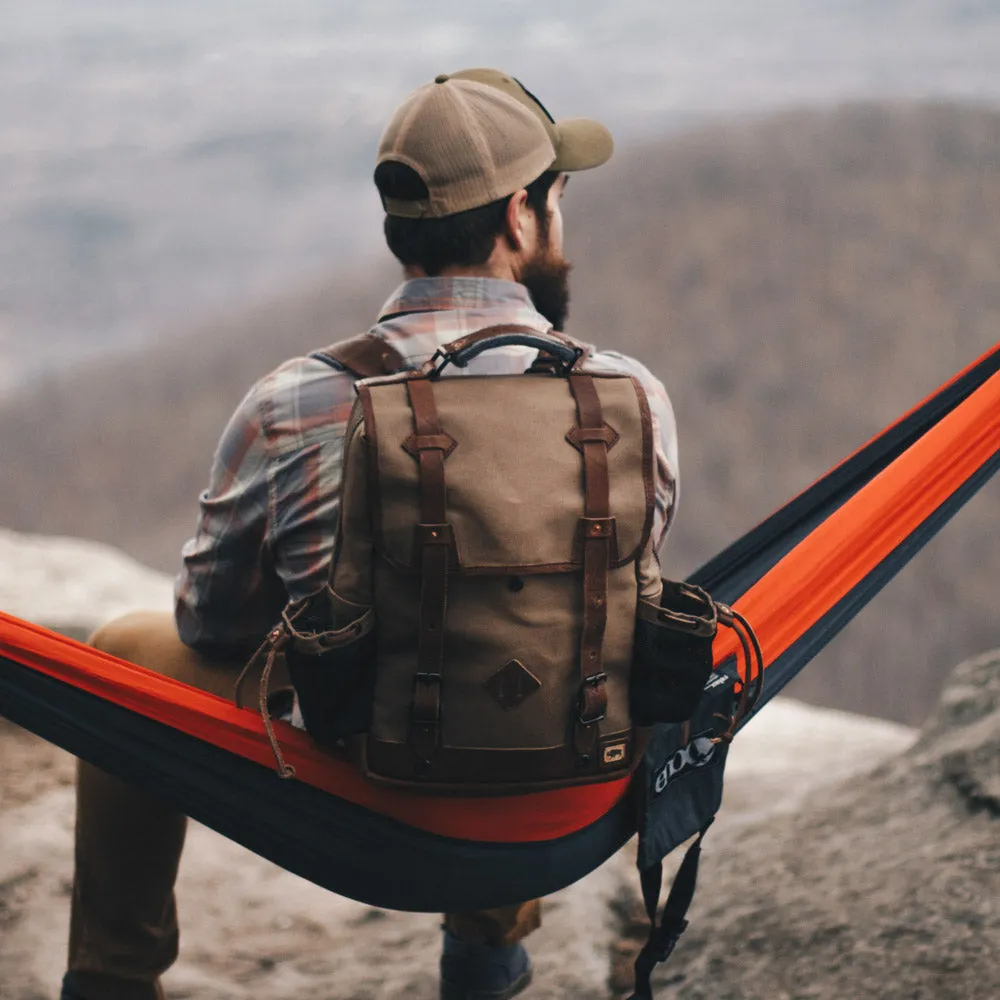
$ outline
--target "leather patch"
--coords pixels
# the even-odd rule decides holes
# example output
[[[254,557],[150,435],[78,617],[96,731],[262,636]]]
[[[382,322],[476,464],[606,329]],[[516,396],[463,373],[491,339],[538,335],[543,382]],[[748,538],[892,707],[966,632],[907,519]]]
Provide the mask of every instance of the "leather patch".
[[[452,453],[457,445],[457,441],[444,431],[434,434],[411,434],[402,444],[402,448],[414,458],[419,458],[420,451],[429,451],[434,450],[441,451],[446,459]]]
[[[609,451],[618,441],[620,436],[617,431],[605,422],[598,428],[585,428],[578,426],[571,429],[565,436],[567,441],[581,452],[585,443],[604,443]]]
[[[540,689],[542,682],[517,659],[512,659],[485,681],[484,686],[497,703],[507,710],[516,708],[531,695]]]

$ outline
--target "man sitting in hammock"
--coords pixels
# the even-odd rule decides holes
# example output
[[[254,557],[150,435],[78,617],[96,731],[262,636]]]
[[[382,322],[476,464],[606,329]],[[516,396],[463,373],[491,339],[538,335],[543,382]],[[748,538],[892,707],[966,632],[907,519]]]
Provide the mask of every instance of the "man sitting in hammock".
[[[371,331],[412,367],[419,367],[442,345],[488,327],[512,323],[539,331],[562,330],[568,310],[568,264],[563,255],[562,196],[569,172],[599,166],[611,156],[612,140],[605,127],[585,119],[556,123],[540,103],[516,81],[496,70],[471,70],[439,77],[408,100],[386,130],[374,179],[386,211],[385,234],[390,249],[403,265],[406,280],[384,305]],[[176,614],[136,613],[105,626],[91,640],[96,648],[216,694],[232,698],[235,676],[288,603],[323,589],[329,575],[337,520],[344,437],[354,395],[352,376],[317,358],[293,358],[254,385],[233,416],[218,446],[195,537],[186,544],[176,590]],[[179,938],[173,891],[187,820],[146,793],[81,762],[79,770],[76,851],[68,970],[62,1000],[163,1000],[160,977],[176,958]],[[540,924],[539,900],[484,911],[446,914],[441,966],[441,996],[447,1000],[501,1000],[519,993],[531,979],[531,963],[520,941]],[[635,375],[646,390],[652,411],[657,460],[654,537],[660,543],[672,519],[678,490],[674,416],[662,385],[639,363],[615,352],[594,354],[593,363]],[[474,358],[469,369],[480,374],[521,374],[536,357],[531,348],[515,346]]]

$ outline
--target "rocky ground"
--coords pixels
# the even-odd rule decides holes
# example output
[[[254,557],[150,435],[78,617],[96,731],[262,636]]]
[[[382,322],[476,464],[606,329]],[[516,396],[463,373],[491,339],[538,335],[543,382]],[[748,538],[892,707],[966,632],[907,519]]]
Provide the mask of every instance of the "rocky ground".
[[[1000,995],[1000,924],[996,904],[1000,882],[1000,655],[983,657],[959,667],[939,709],[908,755],[915,732],[888,723],[777,700],[741,734],[730,757],[726,806],[709,840],[690,930],[659,979],[661,997],[829,1000],[870,996],[891,1000],[975,1000]],[[199,826],[190,832],[178,889],[183,933],[180,959],[165,981],[170,1000],[378,1000],[435,998],[439,930],[436,916],[389,913],[339,898],[296,878]],[[72,761],[67,755],[0,720],[0,999],[45,1000],[55,997],[64,959],[72,844]],[[620,997],[626,991],[629,963],[642,934],[631,853],[627,848],[598,871],[548,901],[545,927],[531,940],[537,979],[526,996],[556,1000]],[[128,565],[95,549],[51,549],[72,589],[76,557],[93,591],[127,605],[130,593],[146,601],[156,594],[131,585]],[[61,595],[51,574],[33,609],[22,599],[20,612],[41,621]],[[102,610],[92,605],[89,621],[62,622],[78,630],[94,625]],[[168,600],[169,586],[161,579],[160,599]]]
[[[183,932],[181,958],[166,980],[170,1000],[382,1000],[401,997],[423,1000],[435,998],[438,920],[431,915],[388,913],[331,895],[279,869],[204,828],[191,827],[178,890]],[[72,870],[73,762],[66,754],[0,721],[0,999],[41,1000],[55,997],[65,948],[69,890]],[[819,710],[791,702],[769,706],[770,724],[762,716],[731,757],[730,799],[719,827],[739,827],[744,818],[773,808],[792,807],[805,789],[862,766],[873,756],[880,758],[911,740],[909,729]],[[602,1000],[612,995],[612,967],[630,943],[618,944],[624,903],[638,884],[628,847],[597,872],[547,901],[545,925],[531,941],[537,980],[528,996],[557,1000]],[[819,732],[816,747],[799,756],[793,768],[781,768],[769,755],[775,732],[790,736],[801,731]],[[853,748],[834,763],[828,751],[847,740]],[[714,897],[713,880],[705,878],[704,894]]]
[[[703,867],[704,890],[693,908],[691,929],[660,978],[664,995],[696,1000],[791,1000],[877,997],[881,1000],[995,1000],[1000,991],[1000,651],[964,662],[955,670],[938,707],[911,751],[885,760],[867,774],[811,794],[799,810],[740,830],[721,831]],[[635,898],[622,908],[626,940],[641,935]]]

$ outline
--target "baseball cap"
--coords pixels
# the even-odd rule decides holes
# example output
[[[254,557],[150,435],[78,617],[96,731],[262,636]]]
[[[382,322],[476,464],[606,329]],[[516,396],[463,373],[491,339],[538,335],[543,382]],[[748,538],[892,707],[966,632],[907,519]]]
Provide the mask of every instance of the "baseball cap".
[[[376,162],[397,161],[414,169],[429,191],[426,200],[410,200],[382,197],[386,214],[411,218],[439,218],[485,205],[511,194],[530,183],[547,170],[572,171],[593,168],[609,160],[614,146],[609,130],[599,123],[588,119],[554,120],[539,100],[514,78],[498,70],[482,68],[441,75],[417,90],[395,111],[380,140]]]

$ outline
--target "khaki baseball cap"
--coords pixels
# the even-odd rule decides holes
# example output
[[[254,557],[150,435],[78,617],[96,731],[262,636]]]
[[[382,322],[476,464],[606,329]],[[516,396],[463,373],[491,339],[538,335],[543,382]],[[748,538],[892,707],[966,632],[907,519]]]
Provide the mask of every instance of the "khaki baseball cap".
[[[573,171],[595,167],[609,160],[614,145],[609,131],[597,121],[575,119],[556,122],[539,101],[514,78],[493,69],[470,69],[438,76],[435,81],[418,89],[397,109],[380,139],[376,163],[395,161],[407,165],[419,175],[429,191],[428,199],[414,201],[383,197],[384,208],[389,215],[411,218],[439,218],[491,203],[519,190],[548,170]]]

